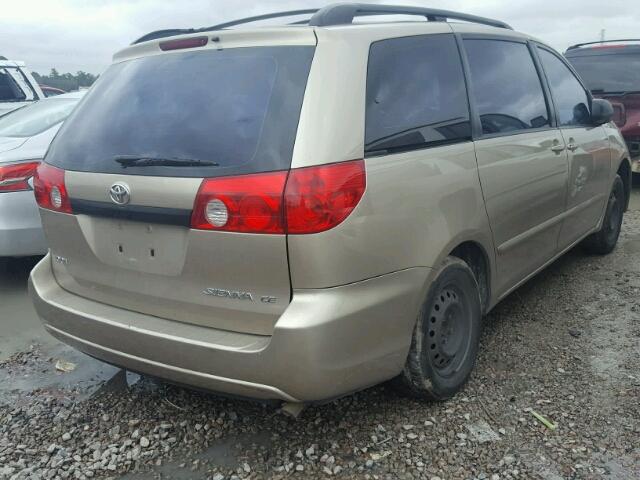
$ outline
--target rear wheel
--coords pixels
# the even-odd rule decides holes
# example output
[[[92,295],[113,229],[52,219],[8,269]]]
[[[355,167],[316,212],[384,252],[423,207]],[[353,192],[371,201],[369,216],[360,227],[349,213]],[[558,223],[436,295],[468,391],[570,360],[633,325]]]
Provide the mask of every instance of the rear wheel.
[[[479,344],[481,325],[481,304],[478,286],[472,271],[464,261],[454,257],[447,257],[430,289],[425,302],[420,310],[412,338],[411,348],[403,372],[395,381],[396,386],[405,393],[418,398],[441,401],[452,397],[467,381],[475,363]]]
[[[623,181],[620,176],[616,176],[608,202],[602,226],[600,230],[585,239],[584,246],[588,251],[597,254],[608,254],[615,248],[620,234],[625,206],[625,194]]]

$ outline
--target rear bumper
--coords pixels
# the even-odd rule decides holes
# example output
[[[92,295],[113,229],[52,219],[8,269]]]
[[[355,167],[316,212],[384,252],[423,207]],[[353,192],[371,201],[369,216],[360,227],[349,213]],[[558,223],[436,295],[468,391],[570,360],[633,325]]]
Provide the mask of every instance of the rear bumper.
[[[278,321],[272,337],[231,332],[152,317],[96,302],[67,292],[58,285],[52,272],[50,256],[46,256],[33,270],[29,284],[36,309],[48,331],[63,342],[107,362],[174,382],[245,397],[307,402],[326,400],[356,391],[392,378],[402,371],[408,351],[413,327],[432,270],[425,268],[415,268],[340,287],[316,290],[295,291],[290,305]]]
[[[32,191],[25,191],[21,192],[8,192],[0,193],[0,257],[41,255],[47,252],[47,246],[42,227],[38,208]]]

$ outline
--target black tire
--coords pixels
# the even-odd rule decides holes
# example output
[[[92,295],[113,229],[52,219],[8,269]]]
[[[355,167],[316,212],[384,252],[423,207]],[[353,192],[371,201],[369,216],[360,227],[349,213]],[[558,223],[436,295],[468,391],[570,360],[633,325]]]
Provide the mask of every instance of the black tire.
[[[470,267],[461,259],[454,257],[447,257],[430,288],[425,301],[419,313],[412,337],[410,351],[402,374],[394,380],[395,386],[402,392],[416,398],[428,400],[443,401],[455,395],[466,383],[474,367],[478,350],[481,330],[481,303],[477,281]]]
[[[603,255],[611,253],[616,245],[620,234],[626,200],[623,181],[618,174],[614,181],[607,205],[602,227],[599,231],[586,238],[583,244],[584,248],[591,253]]]

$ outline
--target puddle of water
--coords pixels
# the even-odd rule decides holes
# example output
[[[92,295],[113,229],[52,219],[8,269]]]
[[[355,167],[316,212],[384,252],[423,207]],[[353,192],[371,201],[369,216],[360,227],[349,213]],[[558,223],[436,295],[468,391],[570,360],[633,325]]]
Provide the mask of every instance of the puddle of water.
[[[244,445],[256,445],[266,447],[272,446],[270,434],[266,432],[260,432],[254,435],[249,434],[229,437],[220,442],[215,444],[194,458],[201,460],[205,460],[210,464],[228,468],[234,468],[239,465],[238,454],[242,452]]]
[[[634,188],[632,192],[630,204],[629,206],[630,210],[640,210],[640,188],[638,188],[640,185],[640,181],[636,181],[638,182],[635,182]],[[637,177],[639,175],[633,175]]]
[[[631,236],[623,245],[624,252],[628,254],[640,253],[640,235]]]
[[[209,478],[205,472],[195,472],[185,467],[181,467],[177,464],[168,464],[162,466],[154,467],[153,471],[141,473],[129,474],[119,477],[122,480],[154,480],[158,478],[163,478],[175,480],[192,480]]]
[[[236,469],[240,464],[239,456],[244,449],[243,447],[251,444],[268,447],[272,446],[270,436],[266,431],[253,435],[230,436],[213,445],[200,454],[194,455],[192,461],[197,460],[200,467],[194,471],[190,468],[194,463],[186,463],[184,467],[179,466],[184,464],[184,460],[154,467],[148,472],[128,474],[122,476],[120,480],[150,480],[158,478],[166,478],[178,480],[202,479],[211,477],[206,473],[210,468],[215,467],[227,469]]]
[[[28,350],[31,344],[54,345],[58,343],[54,338],[47,334],[38,318],[30,298],[27,292],[27,282],[30,271],[38,260],[38,258],[26,258],[24,259],[0,259],[0,304],[2,308],[0,314],[0,361],[4,361],[17,352]]]
[[[3,380],[0,384],[0,404],[7,403],[26,402],[29,395],[36,391],[45,391],[67,397],[72,397],[76,400],[82,400],[88,398],[93,394],[107,381],[116,375],[121,369],[103,363],[65,345],[59,344],[52,346],[36,347],[22,356],[20,361],[6,364],[0,368],[0,376]],[[69,372],[60,372],[55,369],[57,360],[74,363],[76,368]]]

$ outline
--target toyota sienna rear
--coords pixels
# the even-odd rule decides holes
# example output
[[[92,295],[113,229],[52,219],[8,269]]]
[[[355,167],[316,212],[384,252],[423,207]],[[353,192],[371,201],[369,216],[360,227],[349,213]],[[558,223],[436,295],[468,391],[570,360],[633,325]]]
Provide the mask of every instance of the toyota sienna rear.
[[[265,374],[275,373],[274,386],[292,366],[286,352],[302,349],[315,336],[313,326],[304,324],[304,335],[296,332],[303,324],[286,327],[288,315],[305,324],[294,310],[301,309],[309,325],[320,317],[299,302],[293,307],[287,235],[314,235],[340,224],[356,206],[366,190],[363,159],[338,156],[324,165],[325,151],[310,155],[293,151],[300,131],[311,126],[300,117],[316,46],[314,30],[279,28],[248,32],[232,31],[136,44],[118,55],[62,129],[38,172],[35,189],[52,254],[45,261],[49,288],[55,288],[54,302],[66,299],[75,311],[91,312],[92,319],[71,313],[69,317],[43,312],[48,330],[60,339],[109,362],[187,383],[249,396],[277,398],[304,397],[293,386],[285,393],[261,384]],[[321,91],[319,73],[309,89]],[[275,324],[287,332],[274,339]],[[297,164],[321,165],[291,169],[294,157]],[[330,345],[336,342],[328,333],[323,333]],[[306,378],[310,370],[297,374]]]
[[[514,31],[503,22],[443,10],[379,5],[336,4],[314,12],[304,25],[228,30],[239,21],[200,30],[153,32],[120,53],[61,128],[33,182],[51,252],[31,273],[30,290],[46,329],[59,339],[103,361],[179,383],[235,395],[291,402],[325,401],[391,379],[405,392],[424,399],[446,400],[456,393],[470,376],[478,350],[482,315],[518,286],[583,239],[592,251],[606,253],[614,249],[628,200],[630,170],[627,151],[617,129],[609,124],[613,110],[607,101],[592,99],[562,57],[544,44]],[[416,22],[352,23],[357,16],[400,13],[423,17]]]

